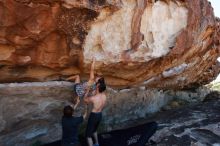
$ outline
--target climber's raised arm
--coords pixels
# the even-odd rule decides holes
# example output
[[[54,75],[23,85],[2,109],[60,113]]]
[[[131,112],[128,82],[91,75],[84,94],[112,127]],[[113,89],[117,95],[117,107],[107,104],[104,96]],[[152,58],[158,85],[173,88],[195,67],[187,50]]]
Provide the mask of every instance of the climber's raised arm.
[[[90,76],[88,82],[89,85],[92,85],[93,84],[95,79],[95,74],[94,76],[95,72],[94,74],[95,64],[95,60],[93,57],[93,59],[90,70]]]
[[[74,75],[69,77],[65,80],[72,81],[74,81],[76,83],[80,83],[80,76],[78,75]]]

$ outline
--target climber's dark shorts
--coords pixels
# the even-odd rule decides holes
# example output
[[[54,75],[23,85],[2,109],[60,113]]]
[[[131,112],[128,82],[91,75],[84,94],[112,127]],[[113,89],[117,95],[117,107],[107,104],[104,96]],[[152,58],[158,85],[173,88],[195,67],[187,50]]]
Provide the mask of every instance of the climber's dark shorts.
[[[89,117],[87,126],[86,131],[86,137],[92,137],[93,133],[96,132],[102,118],[102,114],[101,112],[97,113],[91,112],[90,116]]]

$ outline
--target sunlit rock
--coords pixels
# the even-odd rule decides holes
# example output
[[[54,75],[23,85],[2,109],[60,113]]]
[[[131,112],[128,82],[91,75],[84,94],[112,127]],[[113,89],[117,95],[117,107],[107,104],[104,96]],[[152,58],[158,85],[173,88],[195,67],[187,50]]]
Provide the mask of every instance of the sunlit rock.
[[[117,88],[124,88],[143,85],[147,87],[152,87],[164,89],[176,89],[193,87],[208,83],[216,77],[219,72],[217,61],[216,61],[219,56],[219,19],[215,18],[212,7],[207,0],[200,0],[196,1],[186,0],[168,0],[164,1],[144,0],[108,0],[104,1],[90,0],[71,1],[71,0],[58,1],[44,0],[8,0],[6,1],[0,0],[0,39],[0,83],[12,82],[37,81],[62,80],[71,75],[79,74],[84,78],[88,77],[90,64],[93,57],[97,60],[95,72],[104,76],[108,85]],[[31,71],[34,69],[38,70],[35,72]]]

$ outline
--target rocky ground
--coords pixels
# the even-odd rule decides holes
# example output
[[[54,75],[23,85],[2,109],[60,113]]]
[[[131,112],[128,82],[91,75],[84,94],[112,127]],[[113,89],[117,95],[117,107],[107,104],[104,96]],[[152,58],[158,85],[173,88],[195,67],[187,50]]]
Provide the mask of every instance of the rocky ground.
[[[152,139],[158,143],[154,146],[220,146],[220,98],[219,94],[215,93],[211,93],[202,103],[192,104],[194,105],[184,106],[179,108],[166,111],[159,112],[159,113],[146,120],[146,119],[135,121],[128,123],[136,125],[144,123],[153,120],[158,122],[159,126],[158,130]]]

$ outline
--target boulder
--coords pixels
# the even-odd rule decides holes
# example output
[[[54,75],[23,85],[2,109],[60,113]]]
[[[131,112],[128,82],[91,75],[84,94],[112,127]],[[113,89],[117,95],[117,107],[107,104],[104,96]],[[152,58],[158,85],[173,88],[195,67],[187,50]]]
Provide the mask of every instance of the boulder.
[[[206,0],[199,0],[195,1],[187,0],[103,0],[82,0],[78,1],[66,0],[58,0],[54,1],[48,0],[0,0],[0,51],[4,53],[0,55],[0,83],[61,80],[71,75],[79,74],[86,79],[89,73],[89,67],[93,58],[96,58],[96,73],[104,76],[108,85],[117,88],[124,88],[143,85],[147,87],[151,87],[165,89],[179,89],[192,87],[206,84],[215,78],[219,72],[219,64],[217,61],[219,54],[219,30],[219,19],[215,18],[211,4]]]

